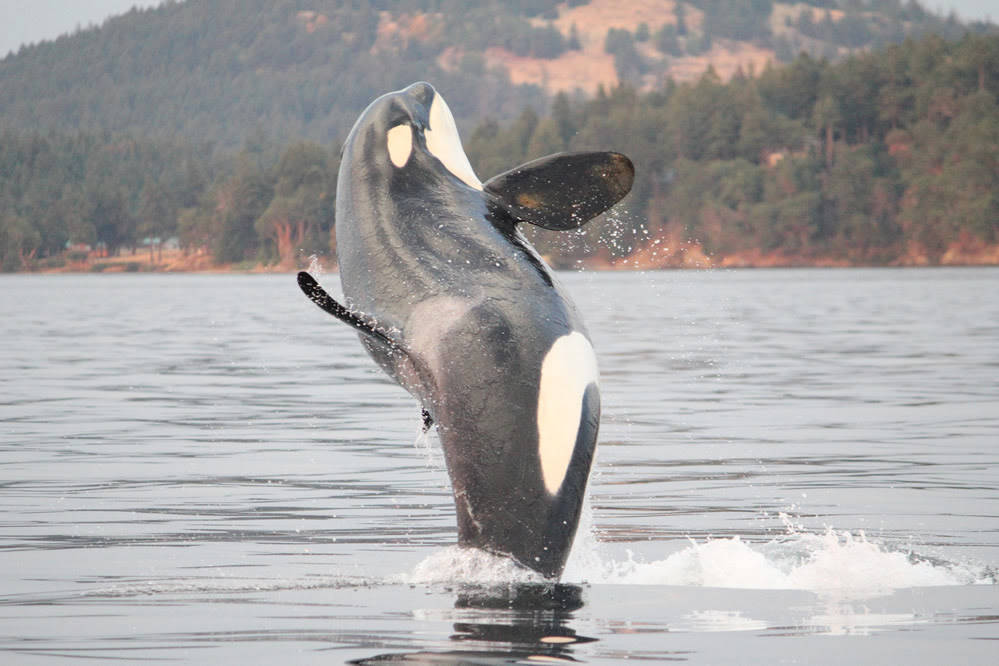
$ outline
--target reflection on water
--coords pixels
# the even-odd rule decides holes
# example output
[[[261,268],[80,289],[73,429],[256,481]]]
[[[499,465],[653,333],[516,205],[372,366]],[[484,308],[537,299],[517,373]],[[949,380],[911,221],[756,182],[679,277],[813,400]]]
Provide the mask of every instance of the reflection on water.
[[[719,610],[698,610],[687,614],[672,628],[676,631],[719,632],[742,631],[759,631],[767,628],[766,622],[745,617],[741,611]]]
[[[502,587],[461,585],[456,591],[455,609],[479,609],[487,612],[481,614],[456,612],[454,616],[468,619],[455,622],[450,640],[463,645],[463,649],[438,652],[392,653],[351,661],[357,664],[390,663],[435,664],[500,664],[530,662],[574,662],[573,649],[575,645],[593,642],[598,639],[578,635],[569,625],[573,612],[583,607],[582,588],[574,585],[510,584]]]
[[[3,663],[62,658],[280,661],[370,660],[375,655],[482,653],[501,660],[542,657],[611,664],[626,659],[775,663],[830,655],[826,634],[850,645],[841,654],[882,653],[916,630],[927,639],[909,663],[936,663],[960,654],[967,663],[992,663],[999,624],[994,582],[999,555],[996,435],[999,431],[999,269],[573,274],[562,276],[588,322],[600,363],[604,415],[587,512],[565,579],[571,594],[552,608],[495,594],[496,588],[535,589],[513,567],[456,552],[453,502],[435,437],[420,437],[420,412],[410,397],[386,380],[363,353],[354,333],[309,305],[290,276],[96,275],[0,276],[0,656]],[[480,596],[459,581],[475,581],[492,591]]]

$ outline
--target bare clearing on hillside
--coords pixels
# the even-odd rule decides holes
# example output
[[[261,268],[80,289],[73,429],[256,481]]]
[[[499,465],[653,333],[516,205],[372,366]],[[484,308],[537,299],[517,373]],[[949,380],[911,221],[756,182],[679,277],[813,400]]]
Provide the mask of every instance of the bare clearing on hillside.
[[[565,37],[576,36],[581,49],[567,51],[553,60],[523,56],[501,48],[488,48],[483,54],[489,67],[501,67],[507,70],[513,83],[538,85],[550,92],[579,90],[592,96],[601,85],[608,89],[620,83],[613,56],[603,51],[608,30],[615,28],[635,32],[643,22],[653,34],[664,26],[677,24],[676,9],[678,4],[684,4],[684,22],[689,31],[700,31],[704,13],[691,5],[670,0],[637,0],[626,2],[618,0],[593,0],[588,4],[571,8],[566,4],[559,5],[559,18],[549,22],[542,19],[532,19],[533,24],[541,26],[551,23]],[[772,50],[744,42],[716,38],[709,52],[696,56],[671,57],[660,53],[649,41],[638,45],[641,55],[653,65],[654,72],[641,77],[640,88],[651,89],[662,84],[667,76],[679,81],[696,80],[710,65],[724,81],[739,71],[759,71],[776,56]],[[450,48],[438,61],[446,68],[455,68],[463,53]]]

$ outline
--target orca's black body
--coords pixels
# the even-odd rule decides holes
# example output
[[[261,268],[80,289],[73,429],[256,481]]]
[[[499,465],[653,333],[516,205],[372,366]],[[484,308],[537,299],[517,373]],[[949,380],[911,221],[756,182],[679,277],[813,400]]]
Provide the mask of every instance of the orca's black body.
[[[516,226],[524,221],[553,229],[574,229],[613,205],[629,191],[634,173],[629,159],[616,153],[567,153],[541,158],[481,184],[468,164],[446,103],[429,84],[419,83],[377,99],[360,115],[343,148],[336,204],[336,239],[341,281],[349,309],[338,304],[306,273],[298,274],[302,290],[323,309],[358,329],[365,349],[383,369],[421,402],[426,421],[438,427],[454,492],[460,543],[505,555],[550,578],[561,575],[576,530],[597,437],[600,407],[595,359],[582,320],[568,296]]]

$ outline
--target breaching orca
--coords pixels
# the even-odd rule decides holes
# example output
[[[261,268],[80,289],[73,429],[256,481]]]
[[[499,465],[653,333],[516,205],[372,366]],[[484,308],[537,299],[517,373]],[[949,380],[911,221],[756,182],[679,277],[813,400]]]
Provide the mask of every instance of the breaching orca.
[[[427,82],[376,98],[360,116],[344,144],[338,182],[335,229],[338,260],[346,307],[333,300],[308,273],[298,273],[299,286],[318,306],[357,329],[364,346],[379,366],[421,402],[426,427],[436,423],[453,489],[460,544],[507,556],[549,578],[560,576],[574,538],[597,438],[600,408],[596,359],[581,317],[552,272],[517,228],[522,221],[555,230],[573,230],[618,202],[631,188],[635,171],[628,157],[612,152],[559,153],[533,161],[481,183],[463,151],[452,114],[443,98]]]

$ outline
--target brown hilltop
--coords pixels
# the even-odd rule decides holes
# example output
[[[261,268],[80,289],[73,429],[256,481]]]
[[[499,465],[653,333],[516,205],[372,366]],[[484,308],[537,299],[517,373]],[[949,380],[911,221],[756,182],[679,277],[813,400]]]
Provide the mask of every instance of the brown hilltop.
[[[559,16],[550,23],[568,39],[574,27],[581,46],[581,50],[571,50],[552,60],[522,56],[500,48],[489,48],[483,53],[489,66],[500,66],[507,70],[513,83],[540,85],[550,92],[581,90],[588,94],[594,94],[599,86],[612,87],[619,83],[613,57],[603,51],[608,29],[617,28],[634,32],[644,22],[653,33],[666,24],[676,24],[676,8],[679,3],[674,0],[592,0],[587,4],[570,8],[565,2],[558,7]],[[716,38],[710,51],[699,56],[667,57],[660,53],[648,42],[637,45],[643,56],[653,63],[654,74],[646,75],[642,82],[642,88],[651,89],[668,76],[678,81],[696,80],[711,65],[723,80],[731,78],[737,71],[760,70],[775,57],[774,51],[743,42]],[[685,23],[689,30],[699,31],[703,20],[703,12],[684,2]],[[441,55],[439,63],[446,68],[456,67],[463,54],[457,49],[448,49]],[[548,24],[544,19],[533,19],[533,23],[540,26]]]

